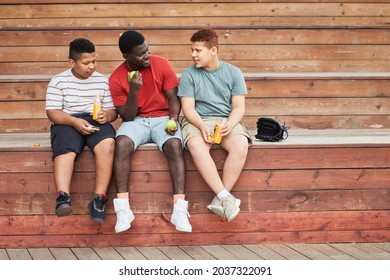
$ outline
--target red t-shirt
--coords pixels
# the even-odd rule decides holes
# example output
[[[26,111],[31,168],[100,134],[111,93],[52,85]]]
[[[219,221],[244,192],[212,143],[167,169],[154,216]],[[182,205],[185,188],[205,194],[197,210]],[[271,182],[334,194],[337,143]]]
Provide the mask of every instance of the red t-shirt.
[[[138,112],[137,116],[144,117],[157,117],[169,115],[169,110],[168,101],[164,93],[164,91],[174,88],[178,86],[179,81],[169,62],[164,58],[151,55],[150,60],[150,67],[139,70],[142,75],[143,84],[138,94]],[[127,99],[129,89],[128,74],[131,70],[124,61],[110,76],[109,81],[110,91],[112,96],[113,102],[116,107],[124,105]]]

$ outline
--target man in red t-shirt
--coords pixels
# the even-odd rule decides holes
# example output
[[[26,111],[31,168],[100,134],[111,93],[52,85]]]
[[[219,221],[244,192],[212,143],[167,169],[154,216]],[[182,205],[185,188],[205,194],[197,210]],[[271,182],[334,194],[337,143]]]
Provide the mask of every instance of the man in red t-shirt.
[[[117,198],[113,200],[117,219],[115,227],[115,232],[121,232],[130,228],[135,216],[130,208],[128,188],[129,182],[129,173],[133,154],[140,145],[147,143],[155,143],[167,158],[170,173],[172,180],[174,206],[171,221],[179,231],[191,232],[192,228],[189,222],[188,203],[185,199],[185,162],[183,154],[183,143],[181,129],[178,119],[181,108],[180,100],[177,95],[178,79],[169,62],[164,58],[150,54],[149,47],[142,34],[136,31],[130,30],[122,34],[119,40],[119,47],[125,60],[111,75],[109,79],[109,85],[114,105],[123,121],[116,134],[116,143],[114,163],[114,175],[117,191]],[[174,127],[167,128],[167,120],[173,121]]]

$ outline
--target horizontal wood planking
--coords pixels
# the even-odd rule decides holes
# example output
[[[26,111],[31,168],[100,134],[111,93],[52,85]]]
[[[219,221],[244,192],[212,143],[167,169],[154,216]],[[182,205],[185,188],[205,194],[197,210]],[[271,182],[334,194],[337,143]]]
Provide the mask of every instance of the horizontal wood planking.
[[[291,129],[309,129],[313,130],[330,129],[375,129],[390,128],[390,115],[368,116],[359,116],[355,115],[347,116],[305,116],[301,115],[289,116],[276,114],[274,112],[268,117],[272,117],[284,123]],[[46,118],[26,119],[10,119],[0,120],[0,133],[18,133],[22,132],[29,133],[35,133],[48,132],[51,124],[49,120]],[[258,116],[244,117],[244,122],[248,128],[255,128],[259,117],[264,115],[259,112]],[[113,124],[114,128],[118,128],[120,121],[119,119]]]
[[[234,227],[237,233],[264,232],[268,232],[313,231],[321,230],[330,232],[337,230],[353,231],[358,229],[365,230],[389,230],[386,226],[390,218],[390,210],[381,212],[379,211],[361,211],[349,212],[345,211],[313,212],[259,213],[253,213],[254,217],[250,217],[250,213],[240,213],[236,220],[230,223],[222,222],[220,218],[214,215],[204,214],[193,214],[192,219],[194,232],[188,235],[190,236],[197,233],[226,233]],[[7,221],[4,217],[0,217],[0,224],[4,230],[1,233],[1,237],[8,235],[20,235],[16,233],[15,229],[22,228],[26,235],[46,234],[48,236],[61,234],[61,232],[65,235],[82,235],[97,234],[97,231],[108,236],[114,234],[114,223],[115,217],[110,214],[107,219],[107,223],[102,224],[92,223],[87,215],[75,215],[68,217],[57,218],[53,215],[49,216],[37,215],[29,219],[26,217],[11,216],[11,222]],[[170,214],[141,214],[137,215],[132,228],[121,236],[129,236],[152,233],[159,229],[160,234],[174,234],[175,230],[169,223]]]
[[[244,121],[250,130],[255,130],[257,119],[261,116],[273,116],[280,120],[285,122],[292,128],[309,128],[313,129],[324,128],[361,128],[365,127],[380,128],[389,128],[390,101],[389,98],[381,98],[278,98],[246,99],[246,114]],[[4,132],[23,132],[30,131],[29,127],[33,126],[32,131],[48,131],[50,124],[46,119],[44,101],[20,101],[0,102],[0,119],[2,119],[3,127]],[[18,126],[24,118],[29,122]],[[116,120],[115,127],[118,127],[120,120]],[[33,120],[37,119],[37,123],[29,123]],[[353,118],[353,124],[349,123]],[[44,127],[36,127],[41,124]]]
[[[270,98],[254,99],[246,98],[246,116],[272,115],[319,115],[323,116],[342,115],[390,115],[390,98],[380,98],[301,98],[284,98],[286,99]],[[0,103],[0,119],[31,118],[45,118],[45,101],[39,101],[17,102],[12,101]],[[282,112],[278,112],[280,108],[284,108]]]
[[[137,215],[131,230],[121,234],[114,234],[113,230],[115,218],[109,214],[106,223],[102,225],[90,222],[88,216],[75,216],[60,218],[49,216],[12,216],[7,219],[0,218],[0,223],[5,231],[13,234],[1,236],[0,247],[5,248],[48,247],[75,247],[139,246],[186,245],[240,244],[293,243],[361,242],[387,242],[390,237],[390,230],[383,228],[389,221],[389,211],[358,211],[354,212],[344,211],[336,211],[332,212],[300,212],[247,214],[243,213],[230,223],[222,222],[215,215],[203,214],[197,214],[193,216],[191,221],[194,229],[193,233],[177,233],[169,223],[169,216],[148,214]],[[27,234],[23,234],[23,230],[27,230]],[[237,228],[233,233],[231,228]],[[35,233],[29,235],[30,231]]]
[[[107,223],[103,225],[90,222],[86,206],[91,198],[94,187],[85,183],[94,179],[92,153],[83,153],[77,162],[72,188],[76,215],[60,219],[53,215],[55,192],[52,177],[51,153],[48,147],[23,149],[18,156],[13,156],[9,148],[2,149],[0,159],[8,164],[0,172],[1,213],[9,214],[0,218],[3,247],[39,247],[51,245],[55,247],[77,246],[198,244],[202,241],[208,244],[238,244],[280,242],[376,242],[389,240],[389,198],[388,177],[390,151],[387,143],[313,145],[274,145],[252,146],[246,167],[234,191],[242,200],[242,213],[231,223],[225,223],[205,209],[213,195],[200,177],[186,153],[189,180],[187,196],[191,204],[191,219],[194,229],[192,234],[177,233],[169,223],[172,196],[165,158],[154,148],[139,151],[130,187],[136,218],[132,230],[120,235],[114,233],[115,218],[111,199],[115,196],[114,184],[110,185]],[[383,72],[389,69],[386,48],[388,44],[388,5],[375,3],[333,3],[336,1],[303,1],[299,3],[270,3],[195,4],[213,17],[198,16],[194,22],[193,11],[187,10],[191,17],[183,18],[185,3],[173,3],[165,7],[179,6],[181,14],[177,16],[168,9],[155,10],[165,4],[144,4],[145,11],[159,14],[162,18],[120,16],[122,4],[114,3],[113,18],[98,18],[109,5],[94,5],[98,12],[91,18],[45,18],[49,13],[39,5],[20,5],[13,11],[14,19],[0,19],[1,31],[9,45],[4,45],[0,74],[55,74],[67,68],[66,53],[68,41],[81,34],[96,34],[97,47],[102,50],[99,71],[109,74],[122,60],[116,46],[117,36],[131,24],[149,36],[152,51],[170,58],[177,74],[190,64],[188,38],[199,26],[215,26],[221,36],[221,54],[248,73],[275,72]],[[295,128],[324,128],[389,127],[387,78],[347,79],[293,79],[264,79],[260,82],[248,80],[248,102],[250,115],[245,119],[254,129],[259,113],[255,106],[285,121]],[[27,102],[40,104],[32,111],[22,106],[28,114],[39,114],[43,103],[44,83],[37,83],[29,89],[29,85],[7,85],[4,89],[6,94],[0,93],[0,99],[10,105]],[[47,131],[49,124],[43,112],[37,119],[38,127],[30,118],[0,119],[0,126],[15,132],[20,127]],[[50,16],[60,16],[66,5],[51,5]],[[222,168],[224,153],[217,148],[212,153],[217,160],[218,168]],[[244,17],[235,17],[236,9],[223,15],[218,13],[242,5],[241,13]],[[72,4],[76,15],[92,5]],[[325,115],[315,115],[315,110],[320,108]],[[15,56],[6,49],[11,48],[20,55]],[[297,106],[302,106],[303,115],[298,113]],[[349,115],[340,114],[346,106]],[[133,5],[127,3],[131,14]],[[355,108],[360,114],[351,114]],[[156,35],[157,27],[162,36]],[[38,48],[50,55],[43,55]],[[150,165],[150,157],[156,165]],[[0,15],[8,10],[2,8]],[[24,57],[25,52],[33,54]],[[27,19],[18,18],[18,14]]]
[[[386,28],[377,28],[374,33],[372,29],[333,29],[327,28],[315,29],[311,28],[291,29],[284,29],[276,28],[264,29],[253,27],[242,29],[227,29],[221,28],[215,29],[219,37],[219,42],[221,46],[228,45],[256,44],[265,45],[303,45],[307,44],[314,45],[327,45],[338,44],[357,45],[361,44],[370,45],[385,45],[390,43],[390,30]],[[53,29],[31,30],[14,30],[12,31],[2,30],[1,34],[4,41],[2,46],[15,47],[20,46],[28,48],[36,46],[67,46],[72,39],[82,37],[90,38],[96,46],[116,46],[119,37],[121,33],[127,30],[127,27],[115,29],[87,29],[83,30],[77,29],[57,30]],[[198,29],[184,29],[170,30],[142,29],[141,31],[150,46],[167,45],[189,45],[191,35]]]
[[[238,180],[236,190],[243,192],[247,191],[284,190],[298,189],[304,191],[321,190],[354,189],[352,190],[367,189],[379,189],[388,188],[388,183],[390,180],[390,173],[388,169],[376,168],[334,169],[331,168],[327,169],[265,170],[244,170]],[[34,193],[55,193],[56,191],[52,172],[26,173],[9,173],[0,173],[0,193],[7,193],[11,190],[15,193],[33,194]],[[145,171],[131,172],[129,188],[131,192],[147,193],[158,192],[165,192],[170,193],[172,190],[171,182],[168,171],[151,172]],[[95,178],[94,170],[84,172],[75,172],[72,179],[72,192],[76,193],[91,194],[94,190],[94,185],[86,182],[93,182]],[[191,170],[186,172],[187,181],[186,190],[189,192],[211,191],[206,184],[201,178],[197,171]],[[113,182],[109,188],[109,193],[115,193],[115,188]]]
[[[387,198],[390,196],[390,188],[385,189],[333,190],[301,191],[302,190],[260,191],[242,192],[233,190],[233,194],[241,200],[241,212],[274,212],[307,211],[317,212],[328,211],[336,211],[381,210],[389,208],[389,202]],[[0,203],[1,215],[36,215],[54,215],[56,191],[50,193],[36,194],[6,193],[2,194],[3,199]],[[161,193],[157,192],[147,193],[141,193],[131,192],[130,199],[131,207],[134,213],[172,213],[172,192]],[[189,211],[191,214],[200,213],[210,213],[206,207],[213,200],[213,194],[209,191],[205,192],[186,192],[186,199],[190,202]],[[87,194],[83,194],[71,191],[73,212],[76,215],[89,215],[88,205],[93,198],[93,192]],[[117,196],[111,193],[107,198],[111,201],[107,203],[107,213],[114,214],[114,208],[111,200]]]
[[[29,18],[103,18],[109,15],[113,18],[123,18],[140,17],[140,10],[145,17],[179,17],[212,16],[216,17],[225,16],[239,16],[286,17],[293,16],[297,17],[312,16],[319,17],[323,16],[332,17],[359,17],[363,16],[374,17],[382,17],[390,15],[390,5],[386,3],[316,3],[312,4],[302,3],[253,3],[244,1],[240,3],[198,3],[194,2],[188,3],[183,2],[179,3],[111,3],[94,3],[94,12],[90,14],[91,6],[89,3],[78,3],[72,5],[72,13],[69,15],[69,6],[66,4],[32,4],[18,5],[19,9],[13,9],[13,5],[2,5],[2,9],[0,13],[0,18],[18,18],[20,19]]]
[[[271,116],[287,123],[290,128],[318,129],[333,128],[390,128],[389,91],[390,79],[361,77],[357,76],[353,79],[338,77],[332,79],[316,78],[288,78],[288,72],[285,78],[246,78],[248,91],[246,114],[244,121],[250,130],[255,130],[258,117],[263,116]],[[15,80],[8,81],[7,79],[0,81],[0,114],[1,132],[45,132],[49,131],[50,123],[46,116],[44,107],[46,89],[49,77],[37,81],[25,79],[21,76],[16,76]],[[114,127],[119,127],[120,120],[116,120]]]
[[[276,169],[278,168],[285,169],[348,168],[386,168],[390,167],[390,148],[383,144],[383,147],[372,147],[362,148],[357,143],[355,148],[353,144],[345,144],[346,147],[341,146],[336,148],[328,147],[307,147],[301,144],[300,146],[281,149],[280,146],[270,147],[263,147],[259,145],[252,146],[245,165],[244,169],[263,170]],[[50,172],[52,168],[51,151],[46,149],[43,151],[36,148],[39,151],[20,151],[17,153],[10,151],[1,151],[0,156],[1,162],[7,162],[0,167],[0,172]],[[167,170],[167,165],[165,157],[161,154],[156,152],[155,147],[152,149],[147,149],[137,152],[134,156],[132,171],[138,171],[149,170],[149,172]],[[87,152],[81,154],[75,167],[76,171],[82,172],[94,170],[93,154]],[[216,166],[221,169],[224,161],[224,151],[220,149],[212,150],[212,155],[216,157]],[[187,165],[187,170],[196,170],[188,154],[186,157]],[[263,159],[259,162],[259,158]],[[153,165],[149,164],[153,161]]]
[[[386,29],[357,29],[264,29],[252,27],[248,29],[217,29],[221,42],[221,57],[225,60],[233,63],[240,67],[245,72],[275,72],[368,71],[387,71],[390,63],[382,57],[388,57],[386,49],[390,30]],[[68,67],[67,57],[68,42],[77,37],[88,37],[95,42],[99,56],[98,71],[105,73],[111,73],[116,67],[123,60],[116,45],[119,34],[127,29],[111,30],[64,30],[0,31],[7,43],[1,47],[0,57],[1,63],[0,74],[55,74]],[[165,56],[170,60],[176,72],[180,73],[191,64],[189,44],[189,38],[196,29],[182,30],[155,30],[145,29],[144,32],[152,51],[157,54]],[[29,53],[24,58],[23,53]]]
[[[388,60],[375,60],[374,63],[370,60],[359,59],[349,60],[339,59],[341,60],[311,60],[307,59],[299,60],[277,60],[267,59],[260,62],[255,60],[254,61],[246,60],[245,61],[237,60],[232,61],[224,60],[238,66],[245,73],[278,73],[301,72],[303,73],[312,72],[316,73],[321,72],[337,73],[350,72],[360,70],[364,73],[377,72],[386,72],[390,69]],[[35,61],[33,62],[7,62],[1,63],[0,75],[23,75],[40,74],[45,75],[49,74],[53,75],[63,71],[70,66],[67,61],[51,62]],[[98,71],[105,74],[109,74],[119,65],[121,61],[98,61]],[[185,60],[181,61],[169,61],[177,73],[183,72],[193,62]]]
[[[331,45],[327,46],[323,45],[319,46],[299,45],[280,45],[276,46],[266,45],[229,45],[219,48],[219,53],[220,57],[228,61],[241,60],[255,60],[257,61],[273,59],[287,60],[322,60],[357,59],[366,60],[370,59],[372,61],[386,59],[390,54],[387,46],[377,45]],[[29,50],[29,53],[24,53],[25,47],[1,48],[0,60],[5,62],[16,61],[26,61],[28,58],[31,62],[36,61],[67,61],[67,54],[70,48],[63,46],[54,48],[51,46],[41,46]],[[171,61],[183,60],[191,63],[190,46],[177,46],[172,50],[172,46],[150,46],[150,49],[153,54],[162,56]],[[114,60],[118,61],[118,66],[123,60],[122,54],[118,50],[118,46],[102,46],[97,50],[100,60]]]
[[[316,97],[321,98],[369,98],[390,97],[390,79],[370,79],[364,77],[360,79],[337,78],[331,79],[311,78],[296,79],[294,78],[287,79],[267,78],[253,78],[247,77],[246,82],[248,93],[247,98],[287,98],[291,97],[296,98]],[[23,79],[23,76],[14,76],[20,79],[14,81],[0,80],[0,101],[45,101],[47,86],[49,82],[49,77],[43,81],[35,80],[29,81]]]
[[[139,0],[81,0],[83,1],[77,0],[19,0],[17,4],[47,4],[70,3],[75,3],[79,4],[88,3],[119,3],[123,2],[130,3],[139,3]],[[162,0],[144,0],[143,3],[198,3],[209,3],[209,0],[168,0],[170,1]],[[339,3],[340,5],[340,0],[301,0],[300,3],[313,3],[315,4],[320,2],[325,3]],[[372,0],[345,0],[341,3],[372,3]],[[216,0],[212,3],[224,3],[237,2],[237,0]],[[0,4],[15,4],[15,2],[11,0],[0,0]],[[280,3],[280,0],[263,0],[260,2],[267,3]],[[390,3],[390,0],[376,0],[375,3]],[[283,0],[283,3],[293,3],[298,1],[292,0]],[[244,2],[248,3],[259,2],[259,0],[245,0]]]

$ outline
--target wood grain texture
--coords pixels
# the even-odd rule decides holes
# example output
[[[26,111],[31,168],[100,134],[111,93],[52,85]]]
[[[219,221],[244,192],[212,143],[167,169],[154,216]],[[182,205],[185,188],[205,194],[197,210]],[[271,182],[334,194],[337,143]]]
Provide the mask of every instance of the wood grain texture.
[[[152,1],[76,0],[18,1],[0,0],[0,35],[4,42],[0,48],[0,203],[0,248],[17,248],[7,255],[12,259],[61,257],[69,259],[112,259],[121,258],[120,251],[109,247],[134,246],[133,250],[121,251],[124,255],[136,252],[144,258],[191,258],[175,246],[199,245],[191,254],[207,259],[246,258],[261,250],[261,258],[330,258],[345,258],[353,255],[357,258],[373,258],[362,246],[318,247],[314,252],[306,245],[319,243],[368,242],[388,242],[390,238],[390,91],[389,33],[390,1],[318,0],[289,1],[213,1]],[[131,205],[136,217],[130,230],[120,234],[113,232],[116,218],[112,201],[116,194],[114,181],[109,186],[106,224],[90,222],[87,206],[93,195],[95,175],[93,154],[86,148],[76,161],[71,191],[74,216],[59,218],[54,215],[56,189],[54,183],[49,134],[50,123],[45,114],[45,95],[47,84],[52,76],[68,68],[68,43],[76,37],[88,37],[95,43],[98,55],[98,71],[108,75],[124,60],[117,47],[118,36],[127,29],[139,29],[145,36],[153,53],[168,58],[178,76],[191,64],[189,37],[199,28],[212,26],[220,36],[220,58],[239,67],[245,75],[248,91],[244,121],[254,138],[258,117],[265,116],[276,118],[290,127],[290,137],[281,143],[265,143],[255,140],[250,149],[244,169],[233,190],[234,194],[241,199],[241,212],[234,221],[227,223],[206,209],[214,195],[199,175],[189,154],[185,152],[187,181],[186,196],[190,204],[192,233],[177,232],[170,222],[172,207],[172,188],[166,160],[155,145],[144,145],[136,152],[131,167],[129,188]],[[217,146],[210,151],[221,173],[226,153]],[[243,249],[236,244],[260,246],[251,251]],[[384,252],[371,248],[365,248],[378,257]],[[71,252],[54,250],[65,246],[73,248]],[[21,250],[28,247],[49,249]],[[113,126],[119,128],[119,118]]]

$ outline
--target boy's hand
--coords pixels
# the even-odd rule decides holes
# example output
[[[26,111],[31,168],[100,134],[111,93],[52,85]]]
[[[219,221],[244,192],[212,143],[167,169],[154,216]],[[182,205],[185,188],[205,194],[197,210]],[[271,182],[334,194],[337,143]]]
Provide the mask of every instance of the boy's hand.
[[[99,124],[103,124],[107,122],[108,120],[107,114],[106,112],[102,110],[103,111],[100,111],[97,115],[97,120],[96,120]]]
[[[205,124],[200,130],[202,134],[202,136],[205,142],[209,144],[212,144],[214,139],[213,138],[213,134],[209,132],[211,131],[209,129]]]
[[[94,132],[91,128],[92,125],[87,121],[83,119],[77,118],[75,118],[73,125],[74,128],[79,132],[84,135],[88,135]]]

